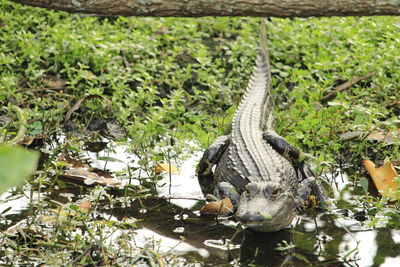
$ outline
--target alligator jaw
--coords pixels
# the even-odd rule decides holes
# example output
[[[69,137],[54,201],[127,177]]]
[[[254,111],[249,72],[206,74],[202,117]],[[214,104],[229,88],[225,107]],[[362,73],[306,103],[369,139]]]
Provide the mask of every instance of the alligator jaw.
[[[292,222],[295,215],[294,211],[286,222],[288,222],[289,223],[279,222],[275,224],[269,224],[267,220],[267,222],[249,222],[245,223],[241,222],[241,225],[246,228],[259,232],[275,232],[283,229],[290,226]]]
[[[249,183],[247,186],[247,191],[242,194],[239,203],[236,215],[237,220],[245,227],[256,231],[265,232],[271,232],[280,230],[290,225],[295,215],[295,205],[294,196],[289,192],[284,192],[278,183],[270,182],[260,182],[258,183]]]

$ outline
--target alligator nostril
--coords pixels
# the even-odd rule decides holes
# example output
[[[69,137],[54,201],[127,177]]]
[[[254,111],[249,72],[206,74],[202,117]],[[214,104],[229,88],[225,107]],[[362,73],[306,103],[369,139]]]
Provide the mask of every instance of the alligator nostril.
[[[254,213],[246,212],[245,213],[237,214],[236,217],[240,222],[245,224],[248,223],[260,223],[270,218],[264,216],[258,212]]]

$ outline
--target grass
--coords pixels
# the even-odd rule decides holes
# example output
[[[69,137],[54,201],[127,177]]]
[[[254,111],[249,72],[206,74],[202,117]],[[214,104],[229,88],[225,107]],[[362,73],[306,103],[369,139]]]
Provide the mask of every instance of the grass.
[[[12,106],[23,107],[28,124],[26,140],[47,140],[63,131],[66,112],[80,99],[93,95],[102,97],[87,100],[68,122],[69,127],[80,130],[67,134],[70,141],[59,146],[42,166],[41,171],[28,181],[35,189],[43,185],[53,188],[63,167],[57,160],[57,153],[79,154],[83,140],[97,136],[87,130],[88,126],[101,119],[118,123],[126,134],[120,141],[129,141],[132,152],[138,156],[140,164],[150,169],[158,162],[180,156],[183,150],[190,148],[187,141],[191,140],[205,148],[218,136],[228,132],[230,122],[251,73],[258,44],[259,18],[100,18],[32,8],[0,0],[0,115],[3,120],[0,138],[7,141],[17,134],[19,127],[17,116],[12,110]],[[380,164],[386,159],[399,160],[399,143],[390,144],[369,141],[362,135],[354,134],[354,138],[346,139],[342,135],[360,132],[368,133],[377,129],[385,131],[398,131],[400,106],[398,94],[400,78],[398,69],[400,42],[398,35],[400,28],[400,18],[390,17],[344,18],[272,19],[269,25],[270,48],[274,88],[276,92],[277,131],[294,144],[305,151],[319,172],[343,169],[349,172],[357,191],[362,187],[357,182],[366,174],[362,166],[362,159],[369,158]],[[82,264],[102,261],[105,251],[113,255],[123,255],[104,240],[95,238],[91,229],[98,235],[107,227],[93,220],[90,226],[82,226],[88,215],[84,215],[77,223],[89,234],[81,239],[59,225],[52,232],[56,239],[46,245],[50,250],[33,251],[20,240],[11,242],[8,247],[25,255],[52,259],[55,266],[60,259],[78,258]],[[373,76],[342,92],[328,102],[321,102],[320,98],[339,84],[371,72]],[[372,207],[371,218],[386,208],[377,199],[364,196],[363,200]],[[386,212],[390,226],[398,229],[398,204]],[[154,250],[141,251],[142,259],[160,260]],[[62,255],[53,253],[61,243],[65,250]],[[42,203],[38,210],[46,213],[49,203]],[[84,254],[88,249],[100,252],[94,256]],[[141,194],[131,193],[138,198]]]

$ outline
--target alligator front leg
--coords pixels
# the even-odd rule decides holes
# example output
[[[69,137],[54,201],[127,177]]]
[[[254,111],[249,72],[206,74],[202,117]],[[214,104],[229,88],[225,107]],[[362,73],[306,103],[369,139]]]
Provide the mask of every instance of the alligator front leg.
[[[268,130],[264,132],[263,137],[266,142],[275,150],[283,156],[288,160],[294,165],[304,161],[304,154],[298,149],[289,143],[282,137],[273,131],[269,130]]]
[[[299,180],[302,181],[298,187],[296,199],[296,203],[298,210],[303,210],[307,207],[309,203],[309,199],[311,195],[315,196],[317,203],[318,207],[325,210],[328,206],[329,200],[326,191],[323,187],[320,181],[315,178],[315,175],[304,160],[304,154],[300,150],[293,146],[289,143],[282,137],[276,133],[270,130],[263,133],[263,137],[266,142],[271,145],[273,149],[279,153],[292,163],[296,170],[298,174]]]
[[[326,192],[321,183],[321,182],[314,177],[308,177],[301,182],[298,187],[295,195],[295,199],[296,207],[298,211],[303,211],[309,206],[310,196],[315,196],[316,202],[317,207],[323,210],[327,209],[329,205],[329,199]]]
[[[229,144],[229,136],[220,136],[213,142],[211,146],[206,149],[196,169],[196,173],[198,176],[198,180],[203,193],[205,195],[214,193],[215,183],[213,175],[212,168],[215,164],[217,164],[220,158],[227,148]]]

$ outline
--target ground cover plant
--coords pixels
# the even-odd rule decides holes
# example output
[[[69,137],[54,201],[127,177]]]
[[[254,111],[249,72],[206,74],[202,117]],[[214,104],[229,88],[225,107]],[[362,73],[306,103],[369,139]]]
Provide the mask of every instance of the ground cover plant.
[[[8,144],[24,129],[15,142],[42,153],[38,168],[25,185],[12,189],[11,196],[29,192],[32,204],[24,216],[24,230],[8,231],[16,222],[1,216],[0,258],[7,258],[2,264],[46,263],[50,265],[71,264],[111,265],[115,264],[186,265],[185,260],[170,253],[160,254],[154,244],[133,251],[128,239],[138,226],[131,220],[111,220],[101,212],[104,207],[122,206],[129,207],[128,200],[141,199],[155,195],[154,186],[160,176],[153,170],[158,163],[177,160],[189,150],[207,147],[217,136],[228,132],[230,122],[251,73],[258,45],[259,18],[130,18],[98,17],[32,8],[0,0],[0,141]],[[365,193],[372,183],[363,165],[363,160],[368,158],[380,165],[389,160],[399,167],[399,127],[400,101],[398,96],[400,76],[398,69],[400,41],[397,33],[400,29],[400,18],[392,17],[271,19],[269,23],[269,44],[276,101],[276,130],[294,145],[304,150],[318,174],[347,172],[351,183],[350,192],[358,195],[357,200],[370,226],[382,226],[400,230],[398,200],[387,206],[387,200]],[[81,184],[73,186],[78,193],[64,201],[49,197],[73,185],[60,179],[68,165],[78,164],[73,160],[83,161],[85,146],[89,143],[102,143],[102,136],[126,145],[135,158],[135,168],[127,168],[116,176],[122,180],[131,180],[138,168],[148,174],[149,179],[139,186],[129,186],[119,191]],[[336,86],[369,73],[370,77],[328,99],[324,99]],[[117,241],[118,247],[107,238],[122,229],[128,229]],[[393,134],[392,140],[369,137],[370,133]],[[46,193],[45,197],[33,199],[34,192]],[[26,128],[22,125],[18,107],[23,113]],[[326,178],[328,184],[335,185],[334,178]]]

